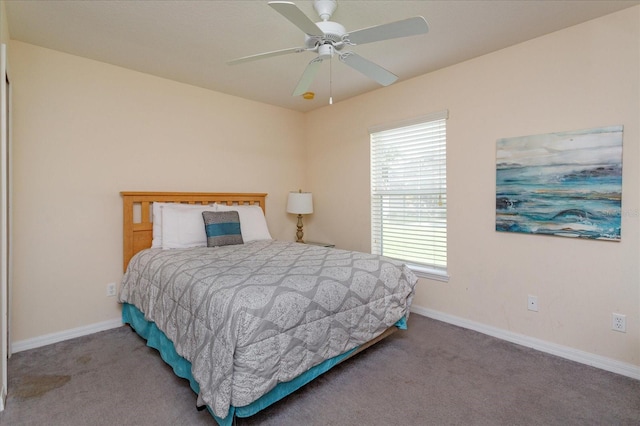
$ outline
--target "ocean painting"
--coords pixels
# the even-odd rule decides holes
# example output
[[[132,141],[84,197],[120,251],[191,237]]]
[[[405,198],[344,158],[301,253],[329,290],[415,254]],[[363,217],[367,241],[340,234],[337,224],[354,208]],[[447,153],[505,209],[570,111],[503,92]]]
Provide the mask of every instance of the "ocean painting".
[[[496,186],[496,230],[500,231],[591,239],[621,241],[622,150],[623,126],[612,126],[587,130],[500,139],[497,141]]]

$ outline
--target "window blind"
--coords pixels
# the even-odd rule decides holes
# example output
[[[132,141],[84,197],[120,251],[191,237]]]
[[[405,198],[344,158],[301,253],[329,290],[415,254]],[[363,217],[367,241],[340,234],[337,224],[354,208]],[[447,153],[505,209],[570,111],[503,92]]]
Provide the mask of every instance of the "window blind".
[[[447,271],[447,209],[446,186],[446,112],[388,128],[378,128],[370,130],[371,152],[371,229],[372,253],[402,260],[408,263],[437,273]]]

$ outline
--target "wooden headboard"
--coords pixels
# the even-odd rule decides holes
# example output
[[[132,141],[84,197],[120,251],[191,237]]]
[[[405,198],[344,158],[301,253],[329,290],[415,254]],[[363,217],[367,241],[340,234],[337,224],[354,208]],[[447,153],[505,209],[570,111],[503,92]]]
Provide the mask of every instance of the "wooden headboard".
[[[265,203],[266,193],[206,193],[184,192],[120,192],[123,199],[123,264],[125,272],[131,258],[139,251],[151,247],[153,234],[152,215],[152,202],[169,202],[191,204],[205,204],[218,203],[230,205],[237,204],[259,205],[266,214]]]

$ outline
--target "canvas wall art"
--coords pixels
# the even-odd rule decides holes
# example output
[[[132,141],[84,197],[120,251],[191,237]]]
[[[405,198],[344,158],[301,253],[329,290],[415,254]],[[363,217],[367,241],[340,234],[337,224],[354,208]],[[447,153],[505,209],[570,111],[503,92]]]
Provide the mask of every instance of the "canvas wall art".
[[[621,237],[622,155],[623,125],[585,130],[501,139],[497,140],[496,183],[496,230],[500,231],[619,241]]]

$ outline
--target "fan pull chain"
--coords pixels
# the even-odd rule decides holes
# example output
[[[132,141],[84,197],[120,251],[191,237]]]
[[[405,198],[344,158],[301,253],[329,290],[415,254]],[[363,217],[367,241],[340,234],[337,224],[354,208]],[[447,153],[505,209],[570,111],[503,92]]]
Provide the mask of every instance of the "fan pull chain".
[[[333,54],[329,61],[330,75],[330,79],[329,84],[330,82],[329,99],[329,105],[331,105],[333,104],[332,93],[332,64]]]

